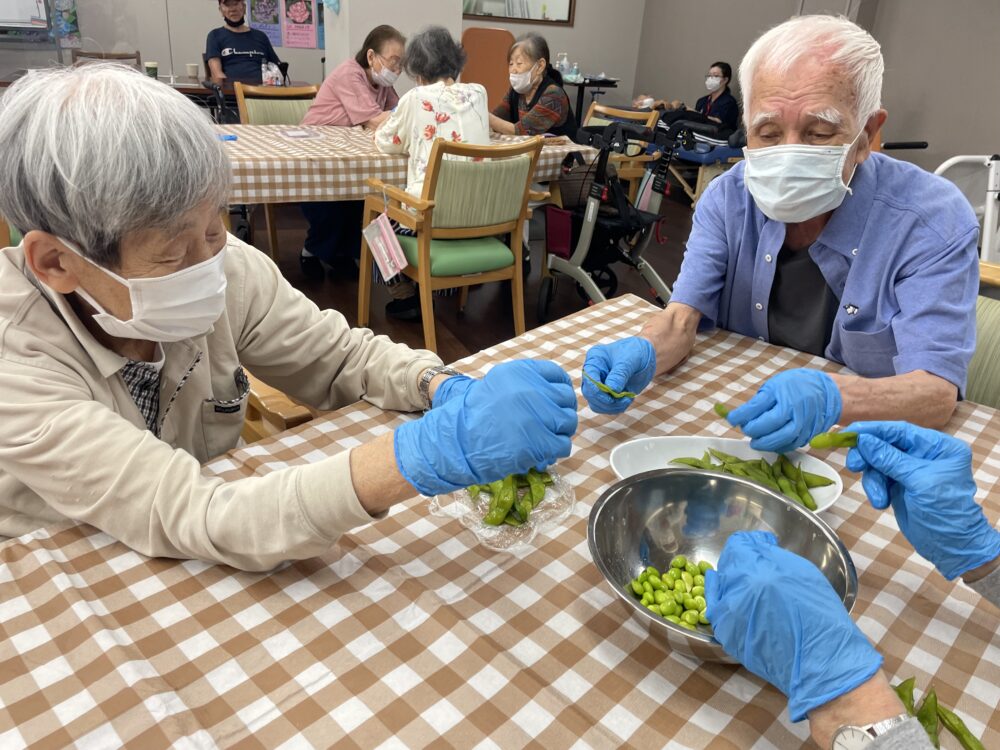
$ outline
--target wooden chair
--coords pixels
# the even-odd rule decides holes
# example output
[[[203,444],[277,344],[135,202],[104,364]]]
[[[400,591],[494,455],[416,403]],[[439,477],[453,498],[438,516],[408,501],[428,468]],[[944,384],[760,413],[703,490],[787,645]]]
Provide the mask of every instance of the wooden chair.
[[[468,58],[461,75],[462,82],[479,83],[486,88],[490,112],[499,104],[510,88],[508,68],[506,61],[508,52],[515,41],[514,35],[506,29],[494,28],[471,27],[464,30],[461,41]]]
[[[636,147],[626,154],[613,154],[611,160],[614,165],[619,179],[628,186],[628,199],[634,204],[637,198],[639,186],[646,170],[646,164],[659,156],[644,153],[647,143],[637,141]],[[606,125],[616,121],[630,122],[648,128],[655,128],[659,118],[659,111],[648,112],[620,109],[592,102],[583,123],[586,126]]]
[[[969,366],[967,386],[965,396],[967,400],[1000,409],[1000,300],[980,295],[977,299],[976,324],[976,348]],[[1000,265],[980,261],[980,280],[982,285],[1000,288]]]
[[[402,272],[418,283],[426,349],[437,351],[432,291],[462,286],[462,302],[468,286],[495,281],[511,281],[515,334],[525,331],[522,265],[522,227],[528,216],[528,200],[543,200],[547,194],[530,191],[531,179],[543,145],[541,136],[510,145],[479,146],[436,140],[431,150],[422,195],[418,198],[372,177],[366,181],[375,191],[365,198],[365,225],[382,212],[416,233],[413,237],[398,236],[409,265]],[[371,296],[372,252],[363,238],[361,248],[358,313],[359,326],[368,325]],[[503,235],[510,236],[509,248],[497,237]]]
[[[286,430],[311,420],[316,415],[311,409],[296,402],[283,393],[263,383],[247,373],[250,386],[247,411],[241,435],[245,442],[250,443]]]
[[[118,62],[133,61],[136,68],[142,70],[142,63],[141,56],[139,51],[123,53],[89,51],[73,48],[71,51],[71,61],[73,65],[84,64],[88,62],[101,61],[114,61]]]
[[[315,85],[292,87],[257,86],[234,82],[234,87],[240,122],[244,124],[279,125],[299,125],[320,88]],[[276,261],[278,253],[276,224],[274,213],[274,204],[265,202],[263,206],[269,243],[269,256]]]

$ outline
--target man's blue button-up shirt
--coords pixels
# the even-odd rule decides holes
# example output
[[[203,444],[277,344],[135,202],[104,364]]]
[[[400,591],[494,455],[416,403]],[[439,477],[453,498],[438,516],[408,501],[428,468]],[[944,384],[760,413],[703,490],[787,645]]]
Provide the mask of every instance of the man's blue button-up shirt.
[[[840,302],[826,356],[867,377],[884,377],[923,369],[951,382],[964,392],[968,365],[975,347],[975,311],[978,288],[978,223],[970,204],[954,185],[911,164],[874,153],[855,170],[849,193],[808,251]],[[785,239],[785,224],[768,219],[756,206],[744,184],[744,163],[740,163],[711,184],[698,203],[681,270],[670,301],[687,304],[703,313],[702,327],[716,326],[767,341],[768,335],[768,307],[777,258]]]

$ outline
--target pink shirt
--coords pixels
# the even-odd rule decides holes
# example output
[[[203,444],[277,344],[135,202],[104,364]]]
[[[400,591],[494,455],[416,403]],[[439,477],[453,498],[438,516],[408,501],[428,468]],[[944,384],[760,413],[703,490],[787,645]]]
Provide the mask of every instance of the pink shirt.
[[[354,126],[362,124],[379,114],[396,106],[399,98],[392,87],[373,86],[369,81],[364,68],[353,59],[349,58],[336,67],[326,78],[303,120],[301,125],[321,125]]]

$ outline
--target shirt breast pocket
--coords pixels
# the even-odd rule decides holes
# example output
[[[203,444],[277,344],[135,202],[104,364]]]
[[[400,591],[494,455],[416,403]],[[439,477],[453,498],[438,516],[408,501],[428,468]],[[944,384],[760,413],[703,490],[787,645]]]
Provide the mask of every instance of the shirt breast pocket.
[[[202,406],[202,423],[206,447],[209,457],[215,457],[235,447],[239,438],[245,418],[250,388],[249,381],[241,365],[233,372],[233,386],[227,389],[213,389],[214,395],[219,397],[204,400]]]
[[[887,324],[877,330],[869,331],[847,329],[842,324],[838,324],[843,362],[854,372],[865,377],[885,377],[895,375],[893,360],[898,353],[891,324]]]

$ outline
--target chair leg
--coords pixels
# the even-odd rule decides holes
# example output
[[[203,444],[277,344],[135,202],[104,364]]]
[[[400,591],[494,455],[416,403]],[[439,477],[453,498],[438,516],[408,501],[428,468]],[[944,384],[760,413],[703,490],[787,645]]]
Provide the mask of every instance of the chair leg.
[[[360,259],[358,287],[358,325],[365,328],[369,325],[372,284],[372,267],[373,259],[371,251],[366,239],[362,234],[360,253]],[[364,223],[365,227],[374,217],[374,212],[366,208],[364,215]]]
[[[511,280],[512,300],[515,335],[522,335],[525,331],[524,295],[523,280],[523,275],[517,270]]]
[[[425,348],[430,351],[436,353],[436,338],[433,303],[433,292],[431,287],[429,274],[426,281],[419,284],[419,292],[422,321],[425,343]]]
[[[267,203],[264,207],[265,218],[269,244],[269,254],[273,261],[277,261],[278,257],[277,232],[276,227],[276,219],[274,215],[274,208],[273,204]]]
[[[464,286],[460,288],[459,299],[459,312],[464,311],[467,304],[469,293],[469,286]]]

